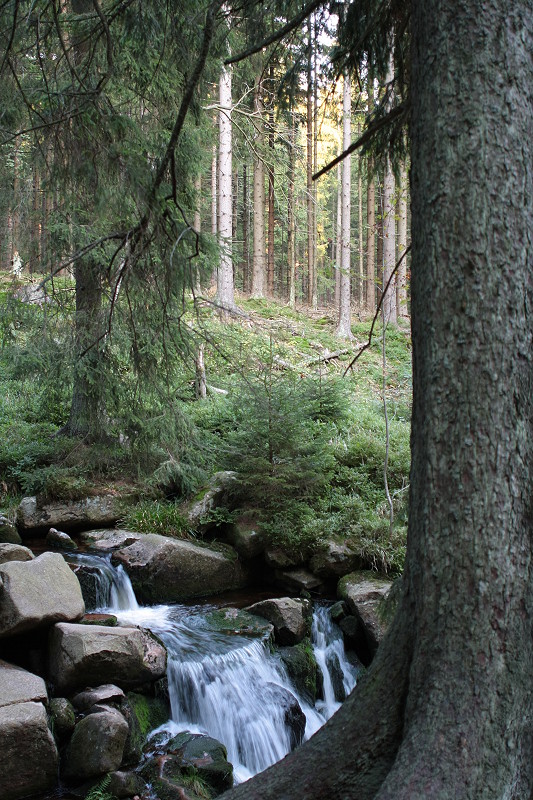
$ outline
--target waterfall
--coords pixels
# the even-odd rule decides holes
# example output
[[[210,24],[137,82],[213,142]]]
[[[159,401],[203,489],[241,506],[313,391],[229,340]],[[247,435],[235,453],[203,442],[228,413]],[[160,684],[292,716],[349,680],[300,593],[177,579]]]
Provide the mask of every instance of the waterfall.
[[[312,631],[313,650],[323,676],[324,698],[313,707],[299,697],[279,657],[270,652],[266,641],[246,635],[233,635],[213,629],[206,621],[207,606],[162,605],[151,607],[139,606],[127,574],[121,567],[112,567],[109,556],[77,555],[72,559],[96,573],[96,609],[116,614],[121,624],[132,624],[149,628],[164,642],[168,652],[167,673],[171,706],[171,720],[157,731],[170,737],[181,731],[206,733],[222,742],[228,751],[228,760],[233,764],[235,780],[240,782],[263,770],[285,756],[303,736],[307,739],[322,726],[340,705],[339,693],[348,694],[355,684],[355,675],[345,656],[340,629],[331,622],[327,607],[318,607],[314,613]]]
[[[317,707],[327,720],[332,716],[355,686],[356,680],[356,671],[346,657],[341,629],[332,620],[327,606],[316,606],[313,614],[312,635],[313,649],[317,663],[321,671],[323,680],[323,701],[318,701]]]

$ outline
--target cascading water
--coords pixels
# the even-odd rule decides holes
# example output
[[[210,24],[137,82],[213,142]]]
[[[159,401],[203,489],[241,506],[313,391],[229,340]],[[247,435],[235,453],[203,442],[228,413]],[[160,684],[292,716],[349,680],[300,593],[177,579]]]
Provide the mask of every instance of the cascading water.
[[[237,783],[245,780],[284,757],[293,747],[296,698],[305,715],[305,738],[309,738],[341,706],[335,695],[335,677],[331,670],[341,675],[345,694],[355,686],[355,674],[345,657],[340,630],[333,624],[325,607],[316,608],[313,620],[313,646],[317,662],[323,674],[324,700],[313,707],[300,697],[289,679],[281,660],[270,652],[265,641],[245,635],[233,635],[213,629],[206,620],[206,613],[211,607],[193,607],[180,605],[147,607],[139,606],[127,575],[121,567],[113,568],[108,557],[77,555],[74,559],[91,569],[98,567],[96,594],[96,610],[114,613],[121,623],[137,625],[151,629],[164,643],[168,652],[167,672],[172,719],[157,732],[166,732],[169,738],[182,730],[206,733],[225,744]]]

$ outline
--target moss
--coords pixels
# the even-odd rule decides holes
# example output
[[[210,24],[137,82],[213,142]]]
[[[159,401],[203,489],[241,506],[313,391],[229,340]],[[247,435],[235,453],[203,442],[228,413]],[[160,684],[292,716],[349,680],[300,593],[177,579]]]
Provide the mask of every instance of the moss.
[[[318,699],[320,687],[319,684],[319,671],[310,639],[307,638],[295,646],[279,648],[279,654],[297,691],[313,703]]]
[[[151,731],[168,721],[169,715],[169,708],[167,702],[161,697],[152,698],[135,692],[128,692],[126,698],[126,713],[129,718],[130,726],[130,734],[127,749],[131,759],[135,760],[139,758],[148,735]]]
[[[263,637],[270,637],[272,629],[271,625],[261,618],[245,611],[232,608],[223,608],[207,613],[204,617],[206,624],[211,628],[217,631],[230,634]]]

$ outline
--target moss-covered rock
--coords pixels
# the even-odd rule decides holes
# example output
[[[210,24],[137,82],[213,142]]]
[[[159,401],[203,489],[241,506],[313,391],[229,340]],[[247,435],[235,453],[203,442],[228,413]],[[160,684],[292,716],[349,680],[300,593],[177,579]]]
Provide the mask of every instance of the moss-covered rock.
[[[150,783],[160,800],[173,800],[180,795],[174,792],[175,787],[189,785],[197,778],[212,789],[214,794],[218,794],[233,786],[233,767],[227,760],[227,751],[223,744],[217,740],[207,736],[183,732],[174,737],[167,743],[164,756],[158,755],[150,759],[141,770],[142,776]]]
[[[150,732],[169,720],[170,714],[170,707],[168,701],[162,697],[151,697],[135,692],[128,692],[125,699],[120,703],[120,709],[129,724],[129,734],[126,742],[124,759],[125,763],[130,764],[138,762],[142,754],[143,747]]]
[[[206,613],[204,617],[204,621],[208,626],[214,630],[228,634],[254,636],[262,638],[270,638],[273,631],[273,625],[262,618],[246,611],[233,608],[221,608]]]
[[[313,705],[320,696],[322,691],[321,674],[317,664],[310,639],[306,638],[298,644],[290,647],[280,647],[278,651],[283,663],[292,682],[299,695],[306,699]]]

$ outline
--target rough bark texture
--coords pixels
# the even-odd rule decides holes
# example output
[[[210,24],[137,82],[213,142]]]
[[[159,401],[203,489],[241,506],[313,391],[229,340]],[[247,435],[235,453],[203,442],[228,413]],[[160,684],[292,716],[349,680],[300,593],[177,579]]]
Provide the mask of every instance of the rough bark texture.
[[[224,799],[330,797],[346,800],[527,800],[533,789],[533,673],[531,543],[531,480],[533,447],[532,312],[533,286],[532,239],[533,221],[533,2],[414,0],[412,27],[412,192],[413,212],[412,291],[414,386],[410,525],[404,590],[397,616],[372,665],[346,703],[321,732],[278,765],[226,795]]]
[[[404,164],[400,170],[399,191],[399,195],[397,205],[398,229],[398,250],[397,254],[399,259],[404,255],[407,248],[407,210],[408,188],[407,171]],[[408,309],[407,286],[407,256],[405,256],[398,267],[397,278],[397,308],[398,316],[404,318],[408,317],[409,313]]]

